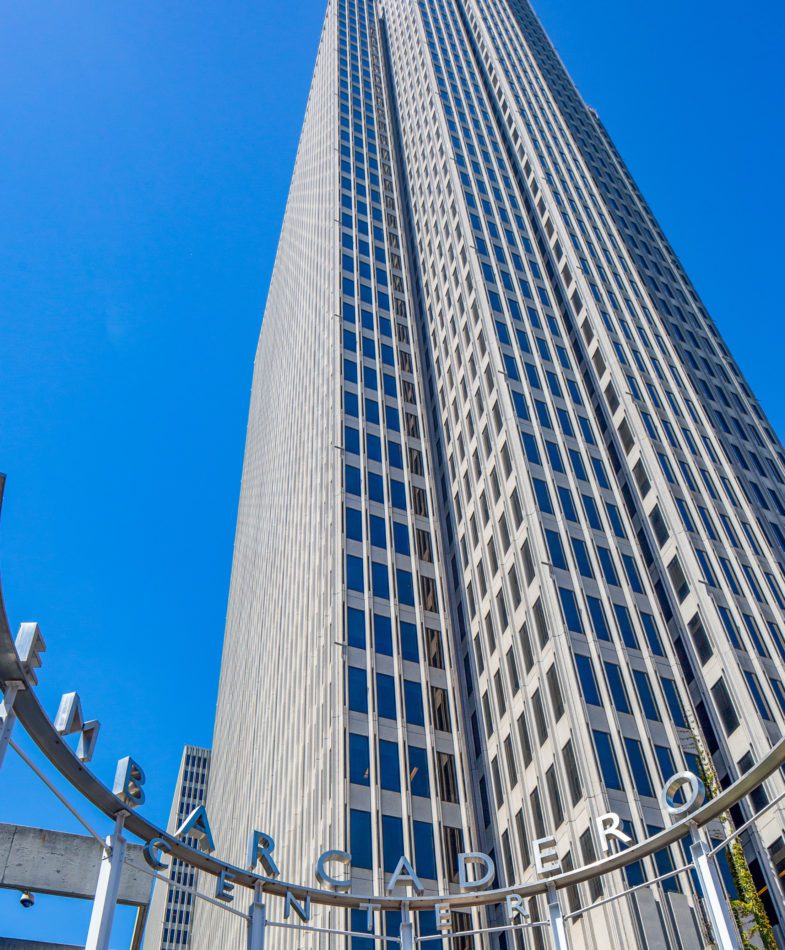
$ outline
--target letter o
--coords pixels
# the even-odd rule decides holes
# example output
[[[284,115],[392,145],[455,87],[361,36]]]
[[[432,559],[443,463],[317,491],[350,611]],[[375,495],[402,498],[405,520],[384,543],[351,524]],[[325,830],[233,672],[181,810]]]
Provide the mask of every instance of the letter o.
[[[665,784],[660,795],[660,802],[664,810],[673,817],[678,817],[686,814],[701,806],[705,799],[705,786],[701,779],[692,772],[685,771],[674,774]],[[685,794],[685,801],[680,804],[675,801],[675,795],[683,789]],[[684,788],[688,785],[688,790]]]

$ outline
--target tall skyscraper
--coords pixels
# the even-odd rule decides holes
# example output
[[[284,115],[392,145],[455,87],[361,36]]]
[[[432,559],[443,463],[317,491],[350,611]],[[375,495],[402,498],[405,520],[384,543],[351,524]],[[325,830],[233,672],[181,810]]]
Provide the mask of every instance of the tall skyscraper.
[[[166,875],[176,886],[169,886],[160,880],[155,881],[144,939],[143,950],[188,950],[192,945],[194,905],[196,885],[196,870],[178,859],[172,858]],[[204,804],[208,786],[210,766],[210,750],[186,744],[184,748],[175,788],[167,829],[173,835],[194,809]],[[186,838],[187,843],[194,847],[199,845],[196,840]]]
[[[598,858],[592,820],[609,809],[619,813],[631,838],[642,841],[667,824],[655,792],[671,773],[710,762],[720,784],[732,782],[771,747],[785,723],[785,452],[594,111],[585,105],[526,0],[329,0],[256,358],[216,723],[209,803],[215,836],[226,859],[242,862],[247,828],[273,832],[284,878],[312,882],[312,857],[325,847],[351,850],[355,885],[379,893],[402,852],[410,856],[431,891],[454,887],[456,853],[479,848],[495,856],[500,884],[532,878],[531,840],[553,832],[564,868]],[[568,935],[574,947],[703,947],[703,914],[687,874],[570,918]],[[784,815],[775,809],[743,837],[748,863],[781,939]],[[686,863],[681,845],[566,895],[571,911]],[[207,907],[199,912],[198,948],[219,946],[239,931],[236,919]],[[732,817],[740,823],[785,787],[778,774]],[[322,909],[313,923],[363,925]]]

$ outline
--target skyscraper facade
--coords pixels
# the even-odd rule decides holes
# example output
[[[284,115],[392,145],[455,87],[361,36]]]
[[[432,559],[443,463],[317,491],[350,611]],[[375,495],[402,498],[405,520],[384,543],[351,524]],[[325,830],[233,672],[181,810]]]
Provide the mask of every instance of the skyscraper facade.
[[[145,933],[143,950],[188,950],[192,945],[196,875],[195,869],[177,858],[172,858],[166,875],[174,886],[169,885],[160,880],[155,881]],[[210,749],[185,745],[176,782],[167,829],[173,835],[192,812],[206,801],[210,767]],[[197,840],[185,838],[191,846],[198,846]]]
[[[227,859],[242,863],[245,831],[252,826],[274,832],[285,878],[312,881],[311,858],[323,847],[347,847],[357,888],[381,892],[401,853],[409,855],[432,892],[455,886],[457,853],[480,848],[495,857],[499,884],[532,877],[531,841],[552,832],[565,869],[599,857],[592,821],[612,809],[631,838],[642,841],[667,823],[655,792],[675,770],[710,770],[720,786],[732,782],[771,747],[785,723],[785,452],[594,111],[585,105],[526,0],[329,0],[255,363],[215,734],[210,805],[215,837]],[[572,946],[704,947],[702,906],[687,874],[667,879],[613,903],[593,903],[685,864],[685,852],[676,846],[568,895]],[[784,815],[775,808],[743,838],[749,867],[780,937],[783,897],[778,875],[785,865]],[[210,907],[200,914],[197,947],[218,945],[238,924]],[[738,824],[785,788],[778,774],[732,816]],[[316,924],[364,926],[323,909]],[[435,926],[422,914],[420,933]]]

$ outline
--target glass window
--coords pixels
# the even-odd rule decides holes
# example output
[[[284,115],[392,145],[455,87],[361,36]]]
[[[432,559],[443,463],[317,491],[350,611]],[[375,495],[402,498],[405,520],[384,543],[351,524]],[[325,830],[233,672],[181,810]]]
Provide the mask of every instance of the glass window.
[[[661,685],[668,705],[672,720],[677,727],[686,728],[687,724],[674,680],[664,677],[660,677]]]
[[[634,784],[639,795],[653,797],[653,792],[648,772],[645,763],[641,744],[639,740],[628,738],[624,739],[627,756],[630,766]]]
[[[383,865],[384,871],[391,873],[395,870],[401,857],[404,853],[403,826],[401,818],[396,816],[382,815]],[[354,854],[352,857],[354,862]]]
[[[639,649],[639,645],[637,640],[628,609],[624,605],[614,604],[614,611],[624,644],[631,649]]]
[[[363,611],[349,607],[347,610],[347,641],[349,646],[365,649],[366,645],[365,617]]]
[[[430,879],[436,879],[436,865],[432,825],[428,823],[415,820],[413,824],[415,860],[415,869],[420,877]]]
[[[601,706],[602,704],[597,686],[592,663],[591,658],[582,654],[576,654],[575,659],[579,680],[584,698],[588,705],[592,705]]]
[[[372,545],[381,548],[386,548],[386,531],[384,519],[375,515],[370,515],[370,536]]]
[[[380,784],[383,789],[396,792],[400,792],[400,775],[398,749],[397,743],[384,740],[379,740],[379,760]]]
[[[364,713],[368,713],[367,684],[366,670],[357,667],[349,666],[348,672],[349,710],[357,712]]]
[[[347,507],[346,512],[346,538],[353,540],[362,541],[363,537],[363,523],[362,512],[356,509]]]
[[[668,747],[655,745],[654,748],[662,781],[664,783],[670,779],[677,771],[672,753]]]
[[[374,614],[374,624],[375,646],[376,652],[384,655],[393,656],[392,630],[390,617]]]
[[[655,701],[648,676],[645,671],[639,670],[633,670],[633,677],[638,694],[645,716],[649,719],[656,721],[661,721],[661,717]]]
[[[419,683],[405,679],[404,684],[404,697],[406,713],[406,719],[409,724],[424,725],[424,717],[422,697],[422,691]]]
[[[593,734],[599,767],[606,789],[622,790],[623,788],[619,774],[617,763],[610,736],[608,733],[593,729]]]
[[[370,813],[351,808],[350,813],[350,839],[349,846],[352,856],[352,862],[355,867],[367,869],[372,869],[373,865],[372,858],[372,834]]]
[[[614,706],[618,713],[630,713],[630,708],[627,693],[621,673],[618,664],[607,662],[604,664]]]
[[[604,611],[601,601],[597,597],[587,596],[587,602],[595,634],[599,640],[610,641],[611,638]]]
[[[583,633],[583,628],[576,599],[572,590],[560,587],[559,592],[568,630],[574,632]]]
[[[419,662],[419,650],[416,626],[412,623],[401,621],[400,624],[401,646],[402,655],[403,659],[415,662]]]
[[[377,691],[377,713],[379,717],[395,720],[397,717],[396,709],[395,688],[393,677],[385,674],[376,673]]]
[[[372,587],[374,596],[385,599],[389,599],[389,577],[387,564],[372,561],[371,565],[372,571]]]
[[[370,786],[370,761],[368,736],[350,733],[349,738],[349,750],[350,782],[361,785]]]
[[[430,789],[428,763],[427,750],[410,745],[408,749],[409,773],[410,786],[412,795],[427,797],[430,795]]]

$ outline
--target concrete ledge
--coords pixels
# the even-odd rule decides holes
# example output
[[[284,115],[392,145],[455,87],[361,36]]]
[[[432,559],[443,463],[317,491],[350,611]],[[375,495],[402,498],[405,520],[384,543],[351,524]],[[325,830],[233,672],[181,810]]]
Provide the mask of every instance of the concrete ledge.
[[[10,824],[0,823],[0,887],[10,889],[92,900],[95,894],[102,852],[102,848],[93,837]],[[141,845],[128,844],[126,854],[126,862],[122,875],[118,903],[146,907],[149,903],[153,880],[150,876],[132,867],[129,863],[144,866]]]

